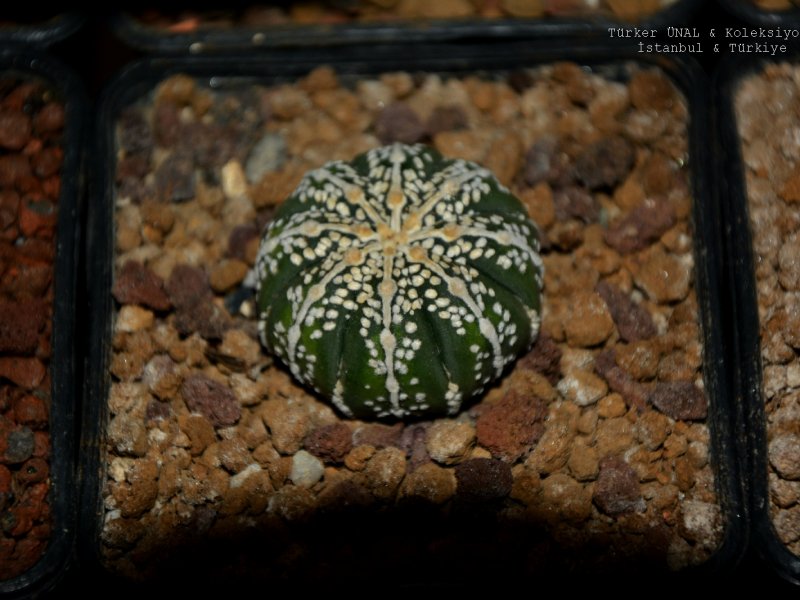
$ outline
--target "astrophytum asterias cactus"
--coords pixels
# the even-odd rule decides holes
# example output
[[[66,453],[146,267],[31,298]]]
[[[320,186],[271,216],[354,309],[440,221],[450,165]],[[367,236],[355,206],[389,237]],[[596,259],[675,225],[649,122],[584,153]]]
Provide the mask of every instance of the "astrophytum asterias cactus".
[[[263,344],[288,365],[294,375],[327,397],[347,416],[374,417],[454,414],[466,400],[503,373],[504,367],[533,342],[539,330],[542,271],[536,227],[527,217],[524,206],[485,169],[464,160],[449,160],[427,147],[395,144],[366,152],[349,163],[338,161],[308,173],[293,194],[283,203],[263,237],[257,261],[259,329]]]

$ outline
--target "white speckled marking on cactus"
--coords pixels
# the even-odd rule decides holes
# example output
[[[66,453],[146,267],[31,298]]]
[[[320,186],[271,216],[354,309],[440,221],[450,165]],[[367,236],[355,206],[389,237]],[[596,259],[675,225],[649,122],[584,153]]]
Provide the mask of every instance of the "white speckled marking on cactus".
[[[456,413],[465,399],[483,390],[537,335],[540,323],[539,294],[542,284],[542,266],[535,226],[529,221],[521,204],[485,169],[464,160],[446,160],[429,147],[394,144],[367,152],[350,163],[334,162],[307,174],[265,233],[257,260],[259,327],[263,343],[285,361],[295,376],[331,398],[334,405],[346,415],[406,417],[410,415]]]

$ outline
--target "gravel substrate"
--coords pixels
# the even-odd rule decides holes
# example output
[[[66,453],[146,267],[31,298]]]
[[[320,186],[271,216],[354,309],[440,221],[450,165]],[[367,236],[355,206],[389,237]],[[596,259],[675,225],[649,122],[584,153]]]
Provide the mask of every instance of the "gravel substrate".
[[[64,122],[64,108],[48,87],[38,81],[24,80],[9,74],[0,74],[0,581],[13,578],[26,572],[38,562],[51,536],[51,511],[48,493],[50,481],[50,435],[48,431],[51,396],[50,362],[53,304],[53,266],[56,248],[57,204],[61,186],[60,171],[63,158],[62,137]]]
[[[786,63],[768,66],[761,72],[743,79],[736,93],[735,105],[745,167],[750,222],[752,233],[761,339],[761,349],[769,463],[770,513],[778,536],[792,553],[800,555],[800,360],[797,355],[800,342],[800,216],[798,205],[800,196],[800,68]]]
[[[630,570],[632,565],[676,569],[704,563],[719,545],[725,527],[710,462],[702,345],[695,291],[685,101],[660,70],[627,65],[630,83],[617,83],[569,62],[494,77],[396,73],[356,79],[323,67],[290,84],[211,90],[187,76],[174,76],[120,115],[118,126],[114,330],[101,550],[108,569],[141,578],[188,566],[194,573],[238,571],[270,577],[388,577],[404,581],[447,577],[447,564],[483,577],[495,569],[516,574],[547,569]],[[496,387],[455,417],[432,421],[371,423],[346,419],[298,385],[258,345],[251,295],[243,285],[256,254],[262,227],[306,171],[392,141],[431,143],[445,156],[469,159],[488,167],[521,198],[542,231],[545,277],[542,332],[536,344]]]

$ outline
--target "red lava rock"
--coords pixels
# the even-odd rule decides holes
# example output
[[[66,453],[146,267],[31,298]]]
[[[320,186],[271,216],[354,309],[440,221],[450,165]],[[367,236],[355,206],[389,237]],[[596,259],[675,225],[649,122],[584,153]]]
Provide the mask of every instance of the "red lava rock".
[[[594,490],[592,499],[595,505],[604,513],[610,515],[617,515],[628,512],[642,512],[645,508],[645,504],[641,494],[639,479],[634,469],[620,457],[614,456],[609,456],[600,461],[600,470]]]
[[[52,263],[55,257],[55,246],[51,241],[38,239],[27,239],[22,243],[16,247],[20,255],[40,262]]]
[[[313,430],[304,440],[304,446],[307,451],[327,462],[340,463],[352,448],[352,432],[348,426],[343,423],[334,423]]]
[[[40,458],[33,457],[26,460],[15,474],[15,480],[19,485],[24,486],[35,483],[41,482],[46,480],[49,474],[49,467],[46,461]]]
[[[31,121],[29,117],[23,113],[15,111],[0,109],[0,147],[12,150],[20,150],[28,143],[31,133]]]
[[[169,298],[164,290],[164,283],[161,278],[139,262],[130,259],[119,271],[112,290],[113,297],[121,304],[137,304],[158,310],[168,310],[171,305]]]
[[[40,134],[56,132],[63,128],[65,119],[65,113],[64,108],[59,102],[48,102],[34,115],[32,123],[35,131]]]
[[[16,355],[33,355],[39,345],[40,333],[44,328],[48,315],[48,306],[43,300],[28,300],[21,302],[14,302],[0,298],[0,351]]]
[[[176,152],[164,160],[158,168],[155,174],[155,183],[158,200],[165,202],[180,202],[192,199],[195,194],[195,178],[194,163],[191,157],[184,153]]]
[[[430,137],[441,132],[465,129],[468,125],[468,120],[466,115],[462,108],[456,105],[449,106],[438,106],[434,108],[427,121],[425,129]]]
[[[520,359],[520,366],[539,373],[545,377],[551,384],[555,384],[561,378],[560,367],[560,362],[562,353],[558,345],[547,335],[540,333],[533,347],[530,352]]]
[[[3,507],[3,494],[7,494],[11,492],[12,474],[10,470],[5,465],[0,465],[0,511]]]
[[[648,401],[660,411],[670,417],[677,420],[698,420],[705,419],[707,415],[707,401],[705,395],[692,381],[674,381],[672,382],[658,382],[648,397]]]
[[[586,147],[575,161],[575,170],[577,178],[590,189],[608,188],[623,180],[632,167],[635,156],[634,148],[628,141],[621,137],[616,136],[602,139]]]
[[[456,494],[459,499],[469,502],[484,502],[503,498],[510,493],[513,482],[513,478],[510,465],[502,461],[488,458],[473,458],[460,463],[454,468],[457,482]]]
[[[45,431],[34,431],[34,447],[33,456],[40,458],[49,458],[50,454],[50,435]]]
[[[565,221],[571,218],[576,218],[586,223],[590,223],[597,222],[600,216],[600,207],[598,202],[593,195],[580,187],[571,186],[554,193],[553,198],[554,202],[556,219],[560,221]]]
[[[407,468],[408,472],[412,472],[424,464],[431,462],[431,458],[427,450],[426,441],[427,431],[429,427],[428,424],[417,424],[404,428],[400,441],[401,448],[405,450],[408,457]]]
[[[28,157],[20,154],[9,154],[0,156],[0,186],[9,187],[14,187],[17,181],[26,178],[31,177],[32,173]]]
[[[0,378],[4,377],[23,388],[31,390],[35,389],[41,383],[45,376],[46,372],[46,367],[39,359],[35,358],[7,357],[0,357]]]
[[[48,422],[48,410],[45,402],[36,396],[31,394],[27,394],[15,400],[12,406],[14,420],[20,424],[28,426],[34,429],[40,429],[46,426]]]
[[[542,400],[534,396],[525,395],[512,388],[501,400],[492,405],[479,416],[476,423],[476,430],[478,443],[488,449],[494,457],[512,463],[531,450],[544,432],[543,420],[547,414],[546,406]]]
[[[675,214],[673,206],[663,199],[647,198],[642,204],[634,209],[626,216],[610,226],[605,235],[605,239],[609,246],[624,254],[643,249],[656,240],[675,224]]]
[[[251,224],[237,225],[231,232],[228,242],[228,252],[229,256],[242,260],[246,260],[248,244],[255,238],[259,236],[260,229],[255,225]]]
[[[626,293],[607,281],[600,281],[595,289],[607,304],[609,311],[622,339],[626,342],[630,342],[649,339],[656,335],[657,331],[654,323],[648,311],[630,298]]]
[[[203,270],[196,267],[181,264],[174,267],[165,285],[165,289],[172,303],[178,308],[190,307],[198,301],[214,298],[207,275]]]
[[[181,388],[181,395],[190,411],[197,412],[208,418],[215,427],[232,425],[239,421],[241,414],[241,409],[234,393],[227,387],[201,374],[193,374],[185,379]]]
[[[49,177],[58,173],[61,167],[63,160],[63,150],[59,147],[49,147],[44,149],[31,157],[31,164],[33,168],[33,172],[39,177],[43,179]]]
[[[375,120],[375,130],[378,137],[384,144],[396,142],[411,144],[418,142],[425,136],[426,129],[417,114],[407,105],[403,103],[394,103],[383,109]]]
[[[53,231],[57,223],[57,208],[53,203],[43,198],[30,197],[23,200],[20,206],[19,222],[20,228],[23,234],[28,237],[33,237],[43,235],[47,237],[53,236]]]
[[[554,185],[567,185],[573,177],[573,170],[570,165],[568,156],[559,149],[557,141],[551,137],[544,137],[533,144],[526,154],[522,172],[525,182],[532,186],[542,182],[547,182]]]
[[[355,446],[366,445],[370,445],[378,449],[389,447],[400,447],[404,424],[398,423],[390,426],[376,423],[374,424],[366,424],[354,431],[353,438],[353,442]]]
[[[613,349],[608,349],[599,353],[595,358],[595,369],[598,374],[605,379],[608,385],[611,390],[620,394],[623,398],[628,406],[634,406],[640,411],[644,410],[646,406],[647,388],[642,384],[633,379],[627,372],[616,364],[615,354]]]
[[[168,418],[172,413],[169,403],[160,401],[153,399],[147,405],[145,417],[148,422],[151,421],[159,420]]]

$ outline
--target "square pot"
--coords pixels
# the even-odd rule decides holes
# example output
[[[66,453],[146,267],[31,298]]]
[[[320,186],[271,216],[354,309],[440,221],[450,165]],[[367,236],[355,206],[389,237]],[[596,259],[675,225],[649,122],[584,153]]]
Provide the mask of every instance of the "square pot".
[[[730,428],[727,358],[721,350],[725,316],[720,309],[720,239],[708,178],[706,83],[696,67],[681,60],[625,55],[605,46],[539,50],[527,43],[490,47],[416,47],[412,56],[376,46],[369,57],[347,49],[321,59],[309,51],[258,59],[235,58],[155,59],[131,67],[108,89],[99,117],[95,198],[90,207],[91,336],[94,340],[84,418],[83,553],[106,574],[165,578],[188,569],[248,579],[282,579],[303,573],[320,581],[402,574],[404,582],[446,581],[466,564],[479,576],[630,568],[630,560],[656,571],[731,568],[744,548],[739,484]],[[263,225],[306,170],[377,146],[382,141],[428,139],[444,154],[482,161],[517,192],[540,225],[546,249],[543,327],[538,343],[496,386],[452,418],[381,424],[348,419],[304,388],[258,347],[250,294],[242,285]],[[649,273],[668,273],[666,288]]]

